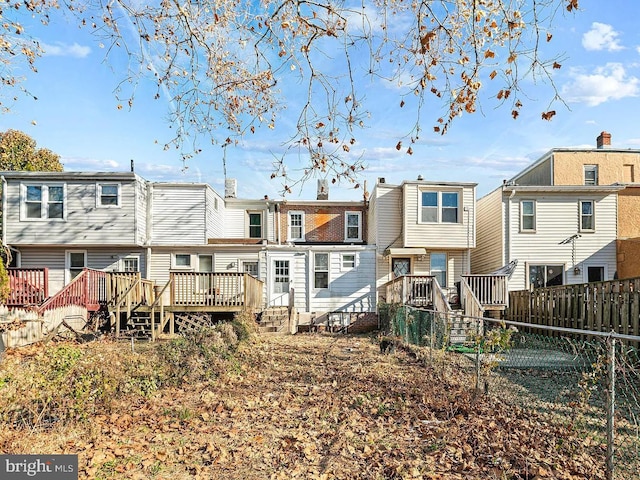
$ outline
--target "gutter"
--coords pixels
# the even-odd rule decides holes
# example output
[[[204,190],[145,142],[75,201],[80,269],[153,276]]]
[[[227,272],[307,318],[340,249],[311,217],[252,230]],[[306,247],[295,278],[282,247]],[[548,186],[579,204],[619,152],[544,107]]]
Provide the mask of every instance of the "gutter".
[[[3,246],[7,246],[6,239],[6,225],[7,203],[7,183],[6,179],[3,174],[0,178],[2,185],[2,234],[1,240]]]

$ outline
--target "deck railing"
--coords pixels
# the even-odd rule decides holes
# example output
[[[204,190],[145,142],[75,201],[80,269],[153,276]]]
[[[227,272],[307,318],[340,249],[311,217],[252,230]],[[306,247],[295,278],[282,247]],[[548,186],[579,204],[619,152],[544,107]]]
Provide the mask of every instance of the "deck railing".
[[[10,307],[21,306],[28,306],[39,305],[45,301],[48,297],[48,268],[8,268],[7,271],[9,279],[10,292],[5,304]]]
[[[106,303],[107,299],[107,273],[102,271],[94,270],[86,268],[60,291],[39,306],[38,312],[42,313],[47,310],[73,305],[86,307],[89,310],[95,311],[99,309],[100,305]]]
[[[461,293],[462,307],[466,316],[477,318],[483,318],[485,310],[469,284],[466,277],[464,275],[461,280]]]
[[[421,306],[425,307],[433,304],[433,282],[434,276],[428,275],[402,275],[385,284],[386,298],[386,303],[398,303],[415,306]]]
[[[507,306],[509,301],[508,284],[508,275],[488,275],[463,275],[462,278],[467,282],[469,287],[479,302],[483,306]]]
[[[258,309],[262,307],[263,282],[246,273],[220,273],[198,272],[171,272],[171,304],[175,306],[196,307],[229,307],[233,308],[242,307]]]

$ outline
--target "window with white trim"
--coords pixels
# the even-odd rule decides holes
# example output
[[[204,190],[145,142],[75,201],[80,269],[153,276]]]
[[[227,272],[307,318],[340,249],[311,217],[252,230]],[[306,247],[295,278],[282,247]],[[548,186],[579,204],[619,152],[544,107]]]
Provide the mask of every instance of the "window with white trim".
[[[584,165],[584,185],[598,185],[598,165]]]
[[[532,200],[522,200],[520,203],[520,232],[536,232],[536,202]]]
[[[351,212],[347,211],[345,214],[345,241],[362,241],[362,212]]]
[[[26,184],[22,186],[21,219],[37,220],[58,219],[64,219],[65,215],[65,207],[66,189],[64,184],[55,185],[51,184]]]
[[[97,197],[98,207],[120,207],[120,185],[112,183],[98,183],[97,186]]]
[[[259,278],[259,262],[257,261],[247,261],[243,262],[243,272],[251,275],[256,278]]]
[[[87,252],[83,250],[69,250],[65,252],[66,274],[66,282],[68,283],[80,274],[87,266]]]
[[[262,212],[248,212],[249,230],[249,238],[263,238],[262,229]]]
[[[536,265],[530,264],[528,267],[528,275],[529,285],[538,288],[563,285],[563,279],[564,265]]]
[[[343,253],[341,256],[341,264],[342,270],[349,270],[355,268],[356,264],[356,257],[355,253]]]
[[[580,201],[580,231],[595,231],[594,200],[586,200],[584,201]]]
[[[140,260],[138,256],[128,256],[121,259],[121,264],[120,271],[125,272],[140,272],[139,266]]]
[[[304,226],[304,212],[300,211],[289,211],[288,214],[288,240],[293,241],[304,241],[305,237]]]
[[[189,254],[175,254],[174,257],[174,268],[190,268],[191,266],[191,255]]]
[[[447,253],[433,253],[433,251],[430,255],[430,269],[431,275],[435,276],[436,280],[437,280],[440,287],[447,287]]]
[[[213,272],[214,270],[213,255],[205,255],[198,255],[198,272]]]
[[[420,191],[420,223],[459,223],[460,196],[459,192],[433,191]]]
[[[328,288],[329,284],[329,253],[314,253],[314,288],[319,289]]]

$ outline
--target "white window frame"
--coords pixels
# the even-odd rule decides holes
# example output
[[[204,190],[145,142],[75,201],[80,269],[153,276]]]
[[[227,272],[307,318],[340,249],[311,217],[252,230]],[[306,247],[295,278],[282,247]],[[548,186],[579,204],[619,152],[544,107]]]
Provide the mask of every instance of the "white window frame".
[[[198,255],[197,256],[197,272],[210,273],[214,271],[215,269],[215,262],[214,255],[212,254],[200,254]],[[211,270],[204,270],[202,269],[201,260],[204,257],[209,257],[211,260]]]
[[[249,210],[247,213],[247,238],[264,239],[264,215],[262,211]],[[251,236],[251,215],[259,215],[260,219],[260,236]]]
[[[536,200],[524,199],[519,202],[519,218],[520,220],[519,225],[521,233],[535,233],[537,228],[537,204]],[[533,208],[533,212],[530,216],[529,214],[525,215],[523,204],[525,203],[531,203]],[[533,218],[533,228],[524,228],[524,220],[525,216]]]
[[[172,269],[181,270],[189,270],[193,268],[193,259],[191,254],[181,253],[174,253],[176,254],[172,254],[171,262],[172,266]],[[177,258],[182,256],[189,257],[189,264],[187,265],[178,265],[177,262]]]
[[[289,211],[287,215],[288,222],[287,237],[289,241],[305,241],[305,211]],[[301,236],[294,236],[292,232],[292,215],[299,215],[301,220],[300,231]]]
[[[330,270],[331,266],[331,256],[329,252],[314,252],[313,259],[313,290],[325,290],[329,289],[331,282]],[[326,287],[317,287],[316,274],[319,273],[323,273],[326,272],[327,276],[327,283]],[[318,265],[316,261],[318,255],[326,255],[327,259],[327,265],[326,270],[318,270]]]
[[[20,214],[20,221],[34,221],[36,222],[45,221],[62,222],[67,220],[67,192],[66,183],[58,182],[43,183],[37,182],[21,183]],[[48,214],[49,196],[49,187],[62,187],[63,191],[62,210],[62,218],[49,218]],[[37,187],[41,188],[40,210],[40,217],[27,217],[27,193],[28,187]]]
[[[437,274],[441,274],[444,273],[444,285],[440,284],[440,288],[448,288],[448,262],[449,260],[447,252],[431,252],[430,255],[429,262],[430,274],[437,278]],[[433,270],[433,256],[444,256],[444,270]]]
[[[140,272],[140,266],[141,268],[140,259],[140,255],[127,255],[119,258],[118,267],[118,271],[121,272]],[[125,267],[125,262],[128,260],[135,260],[137,263],[137,270],[126,270]]]
[[[349,271],[354,269],[357,265],[357,254],[354,252],[346,252],[342,253],[340,259],[341,271]],[[347,263],[346,257],[350,257],[354,257],[352,261],[347,261],[350,263]]]
[[[595,209],[596,201],[588,199],[590,200],[580,200],[578,205],[579,211],[579,232],[595,232],[596,227],[595,220],[596,222],[595,213]],[[583,204],[591,203],[591,214],[590,214],[592,226],[591,228],[583,228],[583,217],[588,216],[583,214]]]
[[[546,285],[548,282],[548,278],[547,271],[549,267],[561,267],[561,285],[566,285],[566,280],[565,276],[566,272],[566,263],[544,262],[525,262],[525,268],[526,282],[527,288],[531,288],[531,277],[530,273],[531,267],[545,267],[544,281],[545,279],[545,286],[541,287],[533,287],[536,288],[547,288]]]
[[[598,165],[583,165],[583,173],[584,185],[599,185],[599,178]],[[587,172],[593,173],[593,180],[587,178]]]
[[[256,271],[256,273],[255,278],[260,279],[260,264],[258,260],[245,260],[247,261],[242,261],[242,266],[241,270],[243,273],[247,273],[251,275],[253,275],[249,272],[247,272],[246,266],[251,265],[255,265]]]
[[[72,278],[71,277],[71,254],[81,253],[84,257],[84,264],[82,268],[88,268],[88,261],[87,250],[82,250],[74,249],[72,250],[65,250],[65,285],[71,282]],[[76,269],[79,267],[74,267],[72,268]]]
[[[96,208],[121,208],[121,183],[105,182],[101,182],[96,184]],[[116,200],[116,205],[104,204],[103,205],[102,200],[103,194],[102,189],[104,186],[117,187]]]
[[[362,211],[345,211],[344,218],[344,224],[345,228],[344,233],[345,242],[362,242]],[[350,226],[348,222],[351,215],[357,217],[358,221],[357,227],[358,231],[357,237],[351,237],[348,235]]]
[[[458,225],[462,223],[462,216],[460,213],[462,209],[463,190],[453,190],[449,189],[445,190],[437,190],[425,188],[418,189],[418,224],[439,224]],[[454,194],[457,196],[456,215],[456,222],[443,221],[443,213],[445,209],[453,209],[453,207],[445,207],[443,203],[443,194]],[[436,205],[424,207],[422,196],[426,193],[436,194]],[[423,220],[423,210],[424,208],[436,209],[436,221]]]

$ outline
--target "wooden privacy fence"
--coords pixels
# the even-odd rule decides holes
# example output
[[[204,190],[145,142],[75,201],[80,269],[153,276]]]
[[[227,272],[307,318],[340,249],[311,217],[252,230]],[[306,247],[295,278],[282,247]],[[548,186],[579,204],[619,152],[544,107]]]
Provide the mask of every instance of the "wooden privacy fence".
[[[512,291],[509,295],[509,306],[505,314],[507,320],[550,326],[605,332],[611,332],[636,336],[640,335],[640,278],[558,286],[530,290]]]

